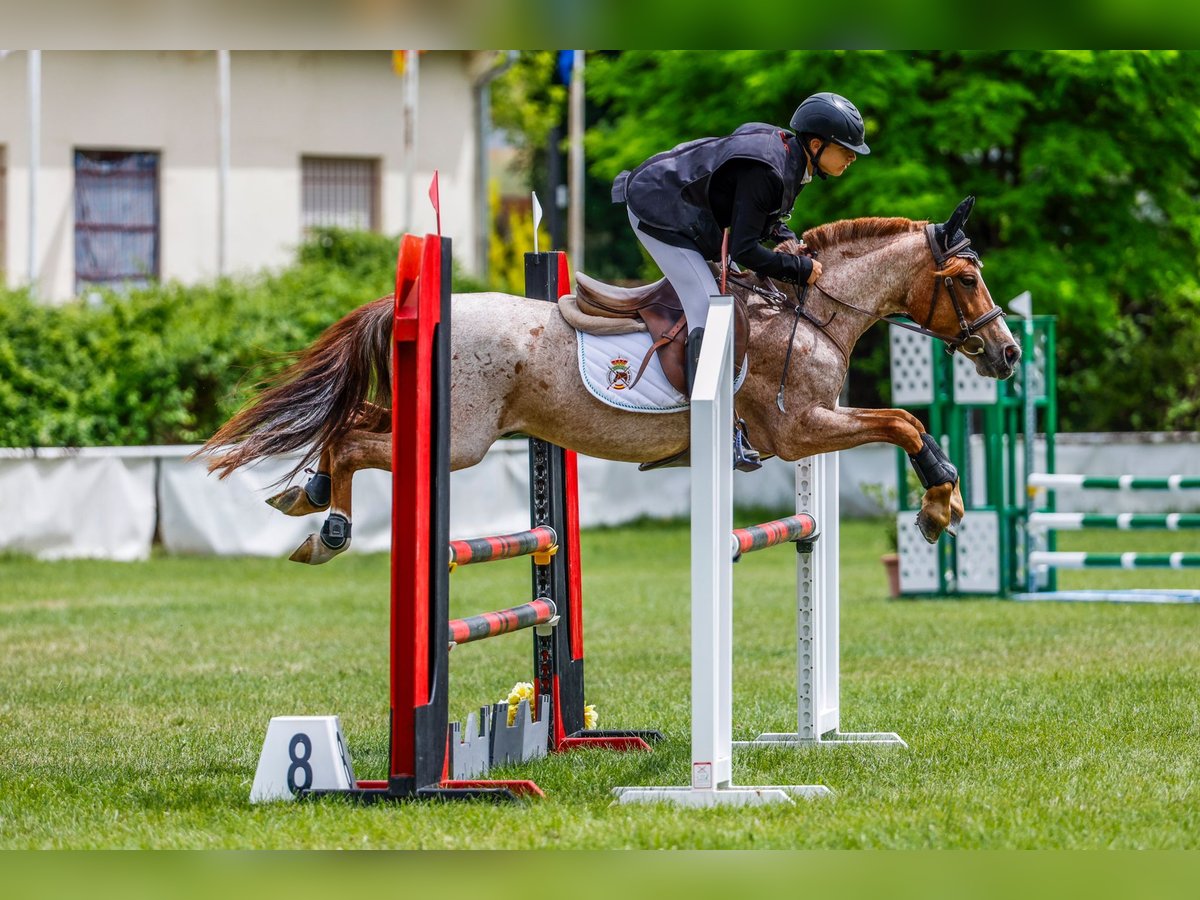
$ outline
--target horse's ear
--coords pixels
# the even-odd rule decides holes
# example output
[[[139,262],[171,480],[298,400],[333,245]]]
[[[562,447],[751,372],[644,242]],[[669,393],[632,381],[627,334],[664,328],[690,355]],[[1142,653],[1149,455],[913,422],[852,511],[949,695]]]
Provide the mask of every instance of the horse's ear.
[[[959,205],[943,227],[942,234],[948,238],[953,236],[963,229],[975,204],[975,197],[971,195],[966,197]]]

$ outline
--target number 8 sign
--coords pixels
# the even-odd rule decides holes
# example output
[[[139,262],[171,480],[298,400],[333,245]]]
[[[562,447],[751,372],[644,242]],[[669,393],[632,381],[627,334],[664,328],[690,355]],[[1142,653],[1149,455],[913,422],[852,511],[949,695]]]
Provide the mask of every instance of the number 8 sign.
[[[314,789],[347,789],[355,786],[352,764],[337,716],[287,716],[272,718],[265,739],[250,797],[252,803],[294,799],[299,792]]]

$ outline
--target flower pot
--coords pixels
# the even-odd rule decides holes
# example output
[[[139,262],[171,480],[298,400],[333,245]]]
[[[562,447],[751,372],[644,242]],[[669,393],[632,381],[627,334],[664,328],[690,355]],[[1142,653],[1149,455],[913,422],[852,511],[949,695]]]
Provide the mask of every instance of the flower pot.
[[[897,598],[901,597],[900,584],[899,557],[897,553],[888,553],[881,556],[881,561],[884,567],[888,579],[890,598]]]

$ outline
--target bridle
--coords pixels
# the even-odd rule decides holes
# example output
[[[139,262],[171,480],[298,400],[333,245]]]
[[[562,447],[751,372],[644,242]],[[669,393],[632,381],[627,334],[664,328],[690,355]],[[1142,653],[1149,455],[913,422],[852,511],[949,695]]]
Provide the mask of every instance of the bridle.
[[[985,341],[978,333],[983,327],[1006,314],[998,304],[971,321],[968,320],[951,276],[945,276],[940,282],[945,288],[961,329],[956,336],[932,330],[930,326],[936,312],[939,298],[939,281],[934,279],[930,307],[923,324],[919,325],[909,318],[899,314],[879,316],[862,309],[832,294],[818,282],[799,286],[800,292],[795,307],[796,317],[804,317],[823,331],[833,321],[820,322],[803,310],[804,300],[809,287],[814,288],[839,305],[856,312],[944,342],[947,354],[952,354],[960,349],[969,356],[979,356],[986,348]],[[942,270],[953,257],[969,258],[982,268],[982,262],[965,235],[955,243],[942,250],[937,235],[937,225],[930,223],[925,226],[925,232],[936,270]],[[759,295],[774,305],[781,307],[787,304],[788,297],[768,279],[764,278],[765,286],[755,284],[730,274],[729,280]],[[838,345],[844,356],[849,355]]]
[[[939,281],[935,276],[929,311],[922,326],[898,314],[879,316],[845,301],[825,289],[819,282],[802,285],[792,308],[795,315],[776,402],[779,409],[784,412],[784,392],[796,330],[800,318],[805,318],[830,340],[849,365],[849,351],[827,330],[837,313],[822,323],[803,307],[809,287],[814,288],[839,305],[861,314],[944,342],[947,354],[952,354],[961,349],[967,356],[978,356],[986,350],[986,343],[978,333],[983,327],[1006,314],[998,304],[972,321],[968,321],[950,275],[942,279],[960,326],[958,335],[945,334],[930,329],[939,298]],[[936,270],[942,270],[953,257],[969,258],[982,268],[982,262],[977,252],[970,248],[970,240],[964,234],[961,239],[943,250],[939,244],[936,224],[928,223],[924,228]],[[723,246],[722,293],[727,279],[767,300],[769,305],[779,308],[788,306],[789,297],[768,278],[762,278],[763,285],[756,284],[729,272],[728,258]],[[815,257],[815,251],[805,251]]]
[[[969,356],[981,355],[986,347],[984,339],[977,334],[984,326],[1006,314],[1000,306],[996,305],[969,323],[954,286],[954,278],[946,275],[942,280],[960,325],[960,333],[955,337],[936,332],[929,328],[936,310],[939,296],[938,282],[935,278],[929,311],[922,327],[889,315],[883,318],[891,323],[942,341],[946,344],[946,352],[951,355],[960,349]],[[982,262],[976,252],[970,248],[970,240],[965,235],[957,242],[943,251],[938,242],[936,224],[926,224],[925,232],[937,269],[942,269],[953,257],[969,258],[982,268]]]

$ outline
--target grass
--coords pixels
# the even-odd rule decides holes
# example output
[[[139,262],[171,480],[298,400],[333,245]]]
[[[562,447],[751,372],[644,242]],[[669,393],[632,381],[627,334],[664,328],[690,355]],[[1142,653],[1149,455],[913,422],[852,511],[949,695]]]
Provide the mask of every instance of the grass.
[[[684,810],[610,805],[615,785],[685,784],[689,765],[688,533],[685,524],[643,524],[584,533],[588,691],[605,727],[660,728],[668,738],[651,754],[574,753],[508,771],[538,780],[546,799],[512,806],[410,804],[363,809],[333,802],[250,806],[248,796],[267,723],[272,715],[338,713],[362,777],[383,777],[387,747],[387,557],[354,555],[313,570],[279,560],[161,558],[142,563],[0,561],[0,847],[320,848],[921,848],[1194,848],[1200,845],[1200,608],[887,600],[879,556],[885,548],[880,522],[846,522],[842,539],[842,729],[898,731],[910,747],[737,751],[735,777],[744,784],[827,784],[836,799],[757,809]],[[748,555],[736,568],[735,739],[795,727],[794,559],[791,552]],[[517,635],[457,649],[452,655],[451,712],[460,718],[530,676],[529,636]],[[454,615],[509,605],[529,594],[528,565],[511,562],[462,569],[452,576]],[[1089,535],[1093,549],[1133,549],[1122,536]],[[1095,572],[1088,584],[1105,587],[1127,573]],[[1178,535],[1158,536],[1159,547],[1185,549]]]

